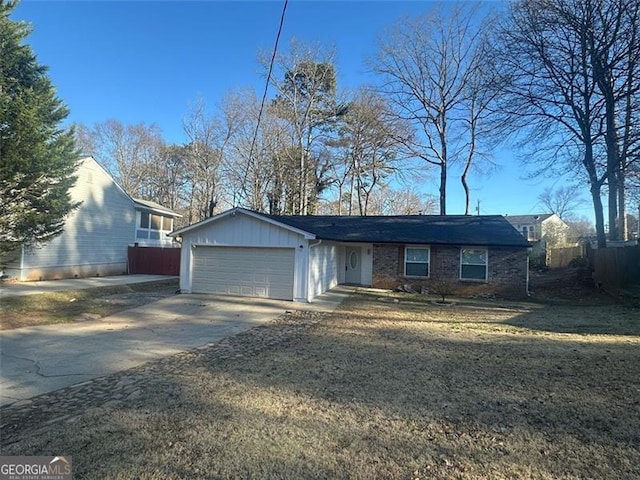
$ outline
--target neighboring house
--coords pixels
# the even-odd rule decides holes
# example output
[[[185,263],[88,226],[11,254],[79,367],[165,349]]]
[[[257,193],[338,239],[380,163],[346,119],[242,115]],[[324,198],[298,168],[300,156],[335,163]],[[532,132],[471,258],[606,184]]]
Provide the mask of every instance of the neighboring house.
[[[128,247],[137,243],[142,246],[171,247],[174,241],[166,235],[173,229],[173,219],[181,216],[155,203],[131,198],[92,157],[84,157],[80,162],[77,171],[77,181],[70,194],[74,202],[81,202],[80,206],[70,214],[66,220],[63,233],[42,245],[27,248],[23,247],[2,259],[2,268],[5,276],[15,278],[21,281],[110,275],[128,273]]]
[[[489,292],[518,297],[528,295],[528,252],[530,244],[501,216],[278,216],[263,214],[240,208],[235,208],[172,233],[182,239],[180,287],[184,293],[209,293],[252,296],[301,301],[308,301],[338,284],[348,284],[388,288],[409,285],[418,290],[435,282],[449,281],[455,293],[469,294]]]
[[[532,250],[531,255],[533,259],[545,259],[542,263],[546,265],[546,257],[548,248],[553,247],[561,247],[568,246],[568,240],[567,238],[569,227],[557,214],[534,214],[532,215],[509,215],[505,217],[532,245]]]
[[[157,203],[150,201],[136,198],[132,198],[136,211],[136,225],[135,242],[140,246],[171,247],[175,246],[174,240],[168,236],[174,229],[174,220],[182,216]]]

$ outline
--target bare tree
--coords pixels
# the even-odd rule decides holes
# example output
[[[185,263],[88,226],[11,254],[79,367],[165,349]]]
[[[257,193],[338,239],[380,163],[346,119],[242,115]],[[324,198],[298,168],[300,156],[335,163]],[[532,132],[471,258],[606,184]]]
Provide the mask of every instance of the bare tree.
[[[132,196],[146,196],[151,180],[152,167],[160,156],[164,143],[160,129],[155,124],[147,125],[143,123],[132,125],[126,125],[115,119],[109,119],[89,127],[81,125],[76,126],[76,139],[80,149],[83,153],[93,155],[109,172],[123,189]]]
[[[374,215],[426,215],[433,214],[436,210],[437,201],[434,197],[418,192],[414,187],[394,188],[384,187],[375,191],[372,196],[369,214]]]
[[[306,214],[310,212],[310,207],[317,201],[318,195],[331,181],[326,178],[331,169],[328,161],[330,157],[325,150],[324,142],[332,125],[341,112],[336,100],[336,74],[333,62],[333,52],[324,52],[322,48],[303,45],[293,40],[288,53],[279,55],[276,62],[276,71],[280,74],[272,76],[272,85],[277,89],[277,94],[271,105],[271,112],[288,123],[290,138],[289,144],[280,151],[289,161],[288,167],[294,171],[297,184],[294,194],[297,201],[295,205],[289,205],[291,213]]]
[[[497,69],[505,86],[499,107],[505,118],[503,125],[516,134],[521,146],[530,145],[535,150],[528,159],[541,165],[538,173],[562,173],[583,171],[588,178],[594,209],[599,247],[606,244],[601,190],[607,178],[606,170],[600,162],[602,132],[600,120],[603,106],[592,72],[588,42],[588,24],[582,24],[581,28],[574,28],[549,8],[552,2],[540,0],[526,0],[512,4],[505,22],[499,27],[495,52]]]
[[[567,236],[570,240],[570,241],[574,242],[582,238],[590,237],[596,234],[596,232],[593,223],[586,217],[582,216],[580,217],[576,217],[566,221],[567,225],[569,226],[569,230]]]
[[[637,0],[521,0],[512,4],[506,23],[499,29],[499,70],[507,91],[500,109],[514,122],[510,126],[519,129],[523,142],[536,146],[532,160],[541,163],[540,171],[582,174],[588,178],[594,209],[599,247],[606,245],[603,208],[601,194],[605,185],[608,191],[610,239],[619,238],[625,229],[623,220],[625,176],[637,155],[638,139],[632,127],[638,120],[637,98],[640,87],[640,43],[638,39],[639,6]]]
[[[151,166],[150,173],[150,179],[147,192],[145,198],[155,201],[168,208],[183,213],[187,213],[185,207],[189,203],[188,192],[188,177],[187,170],[188,153],[186,147],[179,145],[166,145],[161,148],[156,162]]]
[[[186,144],[190,191],[189,221],[198,221],[211,216],[215,213],[225,193],[221,186],[221,167],[228,152],[231,139],[238,124],[234,116],[225,115],[209,116],[203,99],[198,99],[194,104],[183,122],[183,128],[188,140]]]
[[[383,185],[390,175],[394,174],[399,168],[401,144],[397,139],[409,137],[409,129],[405,123],[389,114],[389,106],[382,97],[372,91],[363,88],[354,92],[353,98],[348,104],[342,119],[338,142],[341,147],[342,175],[337,180],[340,185],[339,199],[345,194],[348,200],[347,213],[351,215],[354,202],[359,215],[367,215],[372,194]],[[346,193],[344,189],[348,181]]]
[[[609,229],[610,239],[626,239],[625,185],[626,173],[637,154],[640,141],[636,126],[640,118],[637,104],[640,98],[640,5],[636,0],[584,0],[583,10],[576,11],[575,4],[571,2],[560,6],[561,14],[578,27],[585,19],[591,26],[588,31],[589,44],[593,74],[604,101],[605,139],[607,158]]]
[[[418,133],[409,141],[403,140],[404,145],[414,156],[439,169],[439,192],[440,214],[447,214],[446,199],[447,176],[450,165],[463,149],[462,130],[469,127],[460,124],[460,119],[466,117],[464,104],[470,82],[474,75],[474,67],[480,64],[474,60],[481,37],[481,31],[478,27],[478,5],[463,2],[446,11],[439,7],[431,9],[426,15],[413,19],[404,19],[395,24],[381,39],[373,68],[384,80],[379,90],[389,98],[398,117],[410,122]],[[479,96],[471,114],[478,120]],[[473,150],[469,158],[473,158]]]
[[[582,188],[578,185],[558,187],[557,189],[547,188],[538,196],[538,200],[543,207],[548,211],[556,214],[564,220],[568,219],[576,208],[582,203],[581,192]]]
[[[493,19],[486,21],[482,28],[480,38],[474,46],[475,50],[468,68],[470,74],[466,79],[462,104],[463,113],[459,120],[462,124],[462,134],[463,142],[460,150],[455,154],[465,160],[460,179],[465,195],[465,215],[470,215],[471,196],[469,182],[469,177],[472,171],[481,172],[491,169],[495,166],[490,157],[482,148],[482,143],[493,138],[492,125],[495,114],[494,107],[497,99],[501,93],[503,85],[500,81],[499,75],[493,63],[489,45],[490,39],[486,32],[493,27]]]

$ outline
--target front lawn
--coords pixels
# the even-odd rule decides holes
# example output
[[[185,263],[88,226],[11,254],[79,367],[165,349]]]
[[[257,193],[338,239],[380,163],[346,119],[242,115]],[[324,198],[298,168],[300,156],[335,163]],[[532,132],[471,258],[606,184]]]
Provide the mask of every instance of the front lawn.
[[[47,293],[8,297],[3,298],[0,302],[0,330],[4,330],[31,326],[66,323],[76,321],[81,321],[101,318],[128,309],[156,301],[175,294],[178,288],[178,279],[156,281],[105,287],[98,287],[86,289],[58,291]]]
[[[184,354],[132,371],[146,383],[135,398],[71,411],[62,407],[45,412],[37,398],[30,416],[7,420],[9,409],[3,412],[2,455],[71,454],[76,478],[187,478],[348,478],[367,479],[640,478],[640,311],[614,305],[568,306],[488,301],[439,306],[415,296],[397,295],[398,303],[382,301],[379,293],[354,294],[333,314],[322,317],[292,314],[214,346]]]

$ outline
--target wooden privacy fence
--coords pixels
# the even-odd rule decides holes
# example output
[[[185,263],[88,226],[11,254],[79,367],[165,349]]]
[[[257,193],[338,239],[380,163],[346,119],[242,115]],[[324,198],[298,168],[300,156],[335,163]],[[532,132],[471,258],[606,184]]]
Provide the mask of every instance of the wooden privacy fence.
[[[594,280],[596,285],[615,295],[620,294],[620,289],[630,285],[640,283],[640,245],[635,246],[619,247],[612,247],[592,250],[590,254],[594,271]]]
[[[128,248],[128,258],[129,274],[148,274],[169,275],[178,276],[180,271],[180,248],[170,248],[148,247],[133,246]]]
[[[549,248],[548,251],[547,266],[551,268],[567,267],[571,261],[576,258],[582,257],[586,255],[586,249],[584,245],[580,245],[576,246],[563,248]]]

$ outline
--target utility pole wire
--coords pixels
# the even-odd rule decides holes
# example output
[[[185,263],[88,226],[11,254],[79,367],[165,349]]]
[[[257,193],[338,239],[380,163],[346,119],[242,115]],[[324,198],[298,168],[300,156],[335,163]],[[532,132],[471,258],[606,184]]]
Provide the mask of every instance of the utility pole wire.
[[[283,26],[286,11],[288,4],[288,0],[285,0],[283,6],[278,30],[271,59],[260,108],[255,130],[250,149],[249,156],[245,173],[245,180],[248,173],[250,163],[253,157],[253,153],[257,139],[257,137],[261,120],[272,73],[275,60],[277,54],[277,50]]]

